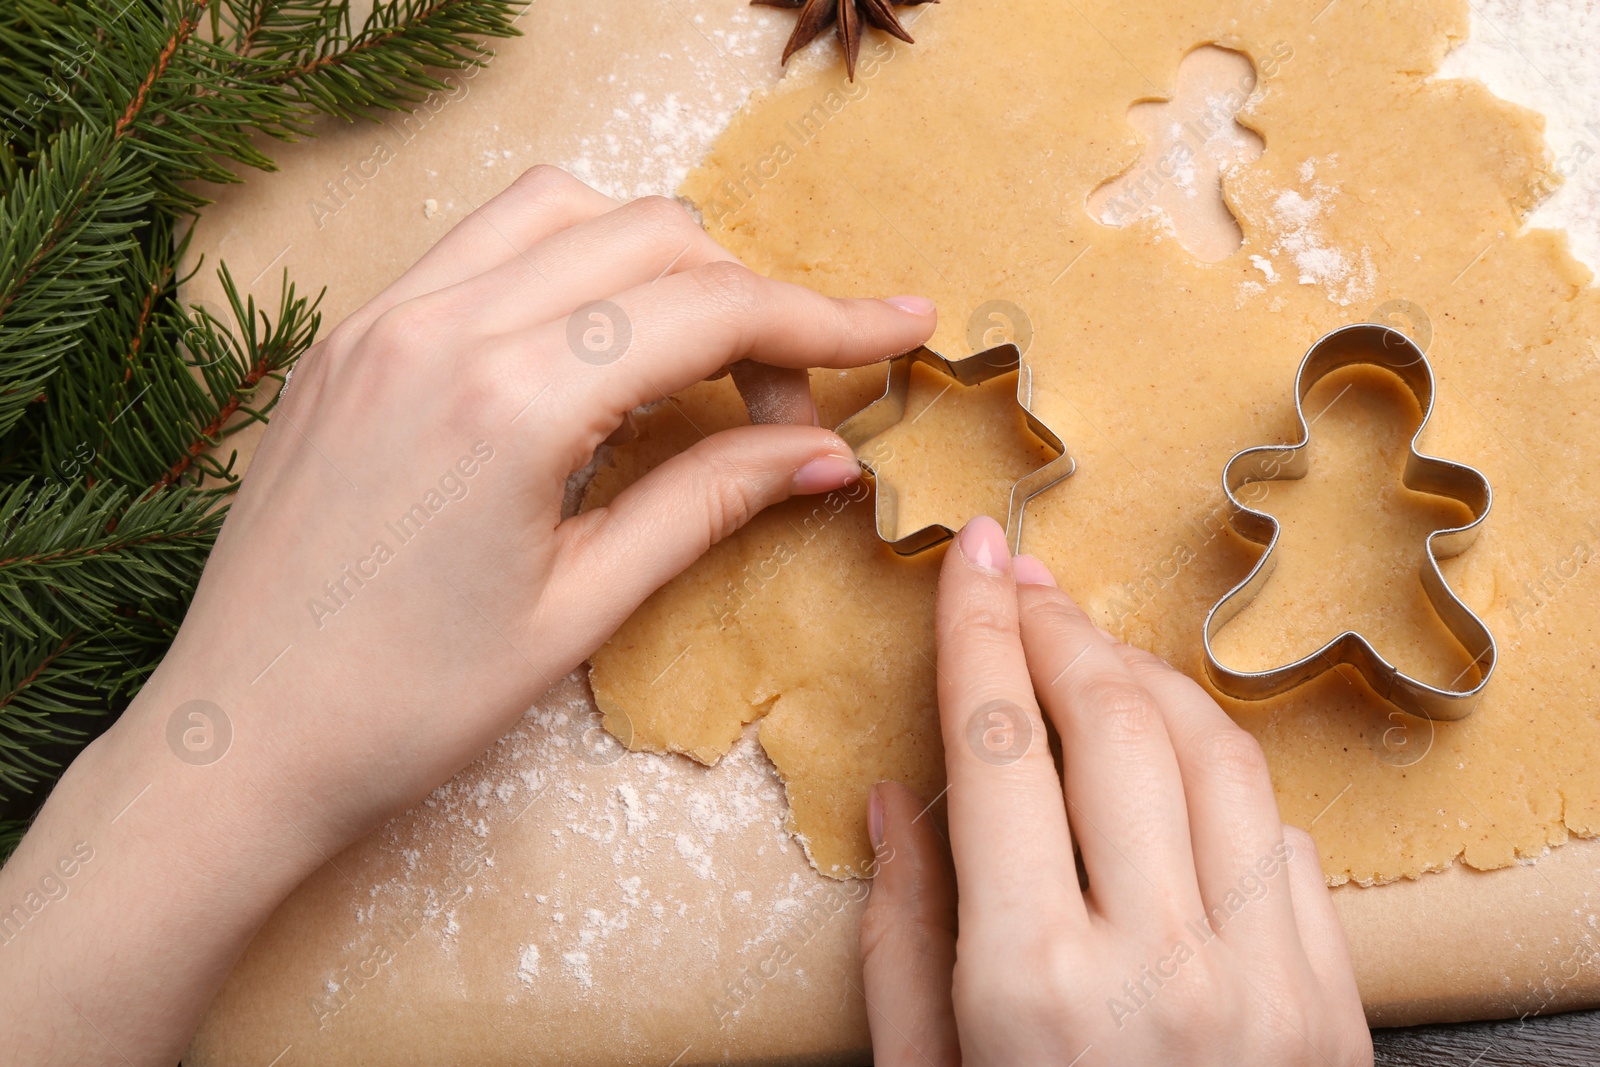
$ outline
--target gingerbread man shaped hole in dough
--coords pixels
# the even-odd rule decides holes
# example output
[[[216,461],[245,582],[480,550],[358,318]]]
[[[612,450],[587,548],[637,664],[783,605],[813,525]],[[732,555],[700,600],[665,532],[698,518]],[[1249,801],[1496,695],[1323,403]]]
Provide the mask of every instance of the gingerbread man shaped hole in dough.
[[[1221,181],[1230,170],[1260,158],[1265,144],[1260,136],[1235,120],[1256,86],[1255,67],[1242,53],[1214,45],[1204,45],[1188,53],[1178,65],[1176,90],[1170,99],[1135,102],[1128,110],[1128,122],[1143,135],[1144,151],[1127,170],[1096,188],[1087,199],[1088,214],[1104,225],[1122,227],[1155,215],[1165,215],[1183,248],[1204,262],[1217,262],[1236,252],[1242,243],[1242,231],[1222,196]]]

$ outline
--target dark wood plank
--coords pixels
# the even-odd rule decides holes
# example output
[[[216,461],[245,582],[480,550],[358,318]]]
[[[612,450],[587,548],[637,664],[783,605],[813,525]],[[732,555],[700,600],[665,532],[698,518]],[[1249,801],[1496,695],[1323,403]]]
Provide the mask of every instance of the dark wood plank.
[[[1372,1031],[1377,1067],[1600,1067],[1600,1011],[1553,1015],[1519,1020],[1423,1026]]]
[[[1600,1012],[1580,1012],[1517,1020],[1427,1026],[1373,1031],[1377,1067],[1596,1067],[1600,1064]]]

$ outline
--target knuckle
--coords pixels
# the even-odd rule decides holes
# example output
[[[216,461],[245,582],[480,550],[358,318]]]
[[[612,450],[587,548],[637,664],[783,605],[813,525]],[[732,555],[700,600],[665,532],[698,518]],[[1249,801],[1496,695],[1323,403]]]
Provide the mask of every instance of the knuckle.
[[[920,895],[920,889],[913,888],[902,899],[886,899],[876,908],[871,904],[872,896],[868,897],[869,904],[863,912],[860,941],[864,961],[877,952],[882,951],[899,960],[936,958],[942,946],[954,944],[955,932],[952,925],[929,913],[932,904]],[[872,894],[880,894],[875,885]]]
[[[1165,1002],[1160,1004],[1161,1010],[1157,1017],[1162,1028],[1169,1034],[1186,1042],[1194,1042],[1220,1022],[1223,1015],[1220,1005],[1204,1006],[1196,989],[1201,983],[1187,982],[1181,987],[1171,991]]]
[[[413,314],[402,306],[386,311],[374,320],[364,335],[358,349],[375,349],[386,358],[397,352],[403,351],[413,344],[418,325]]]
[[[314,377],[320,380],[325,380],[329,372],[329,364],[335,357],[331,337],[315,343],[293,362],[293,372],[298,385]]]
[[[952,612],[948,629],[951,634],[959,634],[966,640],[984,644],[1004,642],[1014,643],[1016,639],[1016,619],[1006,601],[992,589],[983,588],[969,591]]]
[[[998,990],[1004,1002],[1004,1009],[1029,1028],[1048,1032],[1061,1026],[1067,1007],[1082,1002],[1083,988],[1077,977],[1081,972],[1081,963],[1058,947],[1066,942],[1044,937],[1039,947],[1021,954],[1020,966],[1007,969],[1005,975],[997,980]]]
[[[1224,726],[1209,733],[1200,739],[1198,746],[1200,759],[1203,765],[1232,782],[1254,786],[1268,781],[1268,766],[1263,750],[1255,738],[1243,729],[1231,726]]]
[[[1148,742],[1164,728],[1159,711],[1149,693],[1131,680],[1116,676],[1102,676],[1087,681],[1081,689],[1080,698],[1089,718],[1100,722],[1100,728],[1112,743],[1139,747]]]
[[[1286,974],[1282,975],[1247,992],[1235,979],[1213,974],[1210,986],[1194,993],[1201,1004],[1217,1004],[1218,1026],[1228,1028],[1223,1032],[1244,1035],[1249,1048],[1259,1049],[1269,1063],[1299,1066],[1303,1065],[1352,1062],[1339,1053],[1331,1061],[1325,1054],[1343,1042],[1326,1033],[1326,1025],[1332,1018],[1332,1008],[1322,992]],[[1365,1035],[1365,1024],[1355,1027]]]
[[[338,356],[348,353],[357,343],[368,328],[372,319],[369,312],[359,311],[343,321],[325,336],[318,346],[325,351]]]
[[[1174,1035],[1184,1035],[1191,1040],[1198,1035],[1214,1035],[1237,1034],[1246,1021],[1240,1011],[1240,1004],[1231,987],[1219,981],[1202,969],[1199,974],[1181,983],[1166,1006],[1163,1021]],[[1264,1062],[1282,1062],[1274,1058]]]
[[[507,378],[491,369],[490,361],[474,359],[456,364],[449,376],[449,384],[444,387],[444,401],[451,426],[462,428],[486,425],[491,419],[508,421],[522,406],[515,398],[521,395],[531,395],[538,390],[536,386],[519,387],[514,393],[506,388]]]
[[[405,301],[385,311],[375,319],[365,333],[363,340],[391,358],[396,355],[428,351],[443,340],[441,333],[445,326],[437,309],[425,297]]]
[[[1252,1022],[1239,995],[1235,980],[1215,965],[1203,959],[1191,958],[1189,962],[1181,964],[1177,974],[1165,978],[1158,1002],[1160,1009],[1156,1016],[1159,1026],[1170,1035],[1191,1041],[1208,1036],[1217,1037],[1244,1032]]]
[[[1285,822],[1282,826],[1282,832],[1286,846],[1295,854],[1305,853],[1315,855],[1316,847],[1314,836],[1307,830]]]
[[[1282,827],[1282,835],[1285,848],[1284,860],[1286,864],[1292,866],[1298,863],[1309,863],[1321,874],[1318,862],[1319,850],[1313,835],[1305,829],[1285,823]]]
[[[1040,952],[1038,963],[1040,980],[1035,983],[1035,1009],[1043,1019],[1059,1017],[1063,1005],[1076,1003],[1082,1000],[1082,984],[1079,977],[1082,972],[1081,958],[1059,947],[1068,944],[1067,940],[1052,937],[1046,939],[1047,948]]]
[[[709,543],[716,543],[747,523],[758,508],[748,489],[746,479],[741,478],[724,462],[711,457],[703,461],[704,496]]]
[[[286,376],[283,385],[277,386],[277,402],[283,408],[295,411],[306,411],[325,390],[331,371],[330,362],[332,358],[329,339],[314,344],[296,360],[285,374],[292,375],[292,388],[288,388],[291,380]]]
[[[756,309],[758,301],[758,280],[756,275],[741,264],[728,261],[716,261],[694,271],[703,297],[716,313],[732,321],[741,322]]]
[[[1123,659],[1131,671],[1139,675],[1152,675],[1166,673],[1172,669],[1164,660],[1147,650],[1126,644],[1121,650]]]
[[[688,235],[691,229],[696,229],[687,211],[676,201],[664,196],[650,195],[638,199],[630,203],[628,210],[637,217],[640,223],[656,233],[681,238]]]
[[[898,910],[895,902],[888,900],[880,887],[875,885],[861,919],[859,934],[859,942],[864,962],[873,959],[895,932],[898,925]]]
[[[578,204],[587,187],[577,179],[562,169],[548,164],[539,164],[526,170],[513,182],[510,215],[521,222],[513,224],[519,227],[553,215],[562,220],[578,215]],[[497,201],[492,200],[473,214],[490,218],[498,209]]]
[[[558,201],[582,185],[577,179],[559,167],[541,163],[533,166],[524,171],[514,180],[513,185],[517,192],[537,202]]]
[[[1034,602],[1024,614],[1025,623],[1031,628],[1037,628],[1046,638],[1058,638],[1076,631],[1081,632],[1090,626],[1091,622],[1084,611],[1058,592],[1034,597]]]
[[[831,298],[822,298],[810,313],[811,318],[817,323],[817,333],[821,336],[833,338],[828,352],[819,351],[816,358],[819,364],[826,366],[849,366],[849,355],[856,346],[861,332],[858,321],[843,301]]]

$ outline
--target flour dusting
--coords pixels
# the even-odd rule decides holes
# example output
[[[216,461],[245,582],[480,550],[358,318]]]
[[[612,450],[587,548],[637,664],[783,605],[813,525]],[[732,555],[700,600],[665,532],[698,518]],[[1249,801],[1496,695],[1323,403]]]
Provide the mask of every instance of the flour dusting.
[[[1364,248],[1356,252],[1335,246],[1324,231],[1325,220],[1338,194],[1338,188],[1313,180],[1305,181],[1306,191],[1283,189],[1274,201],[1270,227],[1273,253],[1287,256],[1293,261],[1296,280],[1300,284],[1320,287],[1330,301],[1346,306],[1371,296],[1376,280],[1376,271],[1370,252]],[[1278,275],[1270,260],[1253,254],[1250,261],[1265,274],[1269,285]],[[1314,168],[1301,166],[1300,175],[1314,174]]]
[[[576,176],[610,196],[625,200],[651,194],[673,196],[691,168],[700,162],[754,89],[775,83],[780,71],[772,61],[773,50],[781,45],[782,14],[741,5],[711,16],[672,5],[669,9],[694,23],[697,34],[672,46],[669,41],[656,56],[622,55],[611,80],[621,77],[631,84],[623,104],[605,104],[590,98],[585,105],[594,110],[593,133],[581,136],[570,157],[559,162]],[[686,83],[698,87],[692,94],[680,89]]]
[[[1499,97],[1541,112],[1546,118],[1545,136],[1554,157],[1554,168],[1565,182],[1531,212],[1527,225],[1566,229],[1573,255],[1600,273],[1600,6],[1592,0],[1474,0],[1469,40],[1446,56],[1439,76],[1477,78]]]
[[[539,976],[540,952],[536,945],[530,944],[523,947],[519,956],[516,973],[516,977],[525,985],[532,985],[534,979]]]
[[[681,757],[627,752],[601,728],[582,670],[559,682],[488,754],[428,796],[418,811],[382,828],[383,854],[351,906],[347,940],[319,981],[320,1005],[331,1018],[405,956],[412,940],[431,944],[425,954],[464,997],[480,981],[465,944],[483,928],[469,929],[477,902],[513,895],[520,937],[503,948],[506,1003],[614,994],[648,954],[691,951],[697,959],[736,971],[785,935],[791,942],[808,940],[850,901],[835,883],[792,871],[802,860],[786,825],[784,788],[751,727],[713,769]],[[781,879],[753,877],[750,855],[789,857]],[[742,915],[741,926],[756,933],[742,946],[723,944],[730,907]],[[793,910],[815,897],[829,906],[808,911],[801,930]],[[738,1011],[744,1002],[722,993],[718,1012]],[[532,845],[533,825],[549,829],[548,845]],[[527,862],[530,847],[549,858],[535,869]],[[713,993],[707,990],[705,1011],[713,1012]]]

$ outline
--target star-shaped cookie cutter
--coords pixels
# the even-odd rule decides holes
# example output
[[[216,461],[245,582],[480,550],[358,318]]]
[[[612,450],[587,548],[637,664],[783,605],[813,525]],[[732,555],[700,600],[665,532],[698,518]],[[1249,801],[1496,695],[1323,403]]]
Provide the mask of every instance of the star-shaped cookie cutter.
[[[921,363],[965,386],[976,385],[1013,371],[1018,371],[1017,402],[1032,433],[1058,455],[1055,459],[1012,484],[1006,528],[1007,540],[1014,555],[1020,548],[1023,514],[1027,501],[1071,475],[1076,467],[1061,439],[1031,412],[1032,375],[1016,343],[1005,343],[952,362],[923,345],[890,361],[885,394],[843,422],[835,431],[852,447],[864,469],[873,476],[877,489],[876,528],[878,536],[900,555],[911,555],[943,543],[955,534],[950,528],[939,523],[926,526],[897,538],[898,496],[892,485],[879,478],[874,456],[863,451],[865,445],[905,419],[914,363]]]
[[[1206,617],[1202,636],[1208,674],[1220,690],[1239,699],[1257,700],[1279,695],[1339,665],[1354,666],[1379,696],[1407,713],[1435,720],[1457,720],[1469,715],[1486,688],[1496,663],[1497,649],[1491,630],[1450,590],[1438,562],[1461,553],[1474,541],[1492,505],[1492,486],[1476,468],[1423,454],[1417,446],[1433,409],[1435,378],[1422,350],[1399,330],[1367,322],[1336,329],[1314,343],[1303,358],[1296,379],[1296,413],[1302,432],[1297,444],[1252,447],[1235,454],[1224,468],[1223,483],[1233,528],[1245,538],[1266,548],[1249,575],[1216,603]],[[1473,661],[1447,686],[1435,686],[1410,676],[1383,658],[1362,634],[1344,631],[1316,651],[1285,666],[1258,672],[1234,671],[1221,664],[1213,649],[1213,637],[1255,598],[1272,574],[1281,527],[1274,517],[1245,505],[1234,493],[1248,483],[1303,477],[1309,469],[1310,428],[1302,404],[1315,384],[1337,369],[1360,364],[1377,366],[1395,373],[1416,396],[1423,418],[1412,438],[1401,482],[1413,490],[1457,500],[1470,508],[1471,522],[1430,532],[1420,577],[1433,609]],[[1474,683],[1463,689],[1454,685],[1470,672],[1477,674]]]

